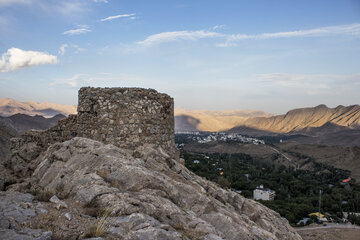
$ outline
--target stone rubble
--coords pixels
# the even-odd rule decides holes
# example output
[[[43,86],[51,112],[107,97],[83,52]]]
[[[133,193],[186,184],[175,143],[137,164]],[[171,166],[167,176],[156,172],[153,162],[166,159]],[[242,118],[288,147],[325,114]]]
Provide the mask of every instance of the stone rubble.
[[[55,203],[55,208],[58,209],[62,208],[66,208],[68,207],[66,203],[62,201],[55,195],[53,195],[49,200],[50,202]]]
[[[71,221],[73,217],[71,213],[65,213],[65,215],[64,215],[67,220],[70,221]]]

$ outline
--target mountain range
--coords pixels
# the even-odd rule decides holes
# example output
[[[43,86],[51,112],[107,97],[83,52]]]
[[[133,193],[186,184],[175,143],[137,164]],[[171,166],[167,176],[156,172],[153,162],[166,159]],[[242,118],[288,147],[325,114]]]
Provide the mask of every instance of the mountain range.
[[[40,115],[46,117],[52,117],[58,114],[67,115],[72,114],[76,114],[77,110],[76,105],[64,105],[52,103],[44,102],[45,103],[40,103],[33,101],[21,102],[13,99],[7,98],[0,98],[0,116],[7,117],[18,113],[25,114],[31,116]]]
[[[316,107],[294,109],[283,115],[275,115],[259,111],[248,110],[246,111],[232,111],[220,112],[198,111],[191,111],[187,110],[175,111],[176,131],[183,131],[189,130],[198,131],[221,131],[228,130],[232,132],[256,132],[261,135],[275,133],[310,133],[331,128],[333,131],[336,127],[338,130],[353,129],[358,129],[360,126],[360,105],[344,106],[339,106],[335,108],[329,108],[323,104]]]
[[[282,115],[276,115],[262,111],[254,110],[238,110],[216,111],[199,110],[175,109],[174,113],[175,117],[175,132],[182,132],[207,131],[211,132],[226,131],[232,133],[236,133],[253,136],[299,135],[295,140],[304,143],[328,144],[333,145],[360,145],[360,105],[344,106],[340,105],[334,108],[330,108],[325,105],[320,105],[315,107],[302,108],[291,110]],[[6,117],[19,133],[32,129],[45,129],[55,124],[59,119],[63,118],[67,115],[76,113],[76,105],[65,105],[49,103],[37,103],[33,101],[21,102],[7,98],[0,98],[0,116]]]
[[[224,131],[252,136],[275,136],[279,135],[294,136],[291,141],[296,141],[301,143],[314,144],[356,146],[360,145],[360,105],[342,106],[338,106],[334,108],[330,108],[325,105],[320,105],[315,107],[302,108],[291,110],[282,115],[272,115],[264,112],[256,111],[246,111],[247,114],[239,114],[239,111],[227,112],[233,114],[222,115],[204,111],[200,112],[183,110],[180,112],[175,111],[175,129],[177,132],[190,131]]]
[[[174,113],[175,117],[175,131],[179,132],[186,131],[211,131],[209,132],[225,131],[242,124],[249,118],[262,117],[267,118],[275,115],[261,111],[253,110],[234,110],[218,111],[196,110],[189,110],[180,108],[182,109],[175,109]]]

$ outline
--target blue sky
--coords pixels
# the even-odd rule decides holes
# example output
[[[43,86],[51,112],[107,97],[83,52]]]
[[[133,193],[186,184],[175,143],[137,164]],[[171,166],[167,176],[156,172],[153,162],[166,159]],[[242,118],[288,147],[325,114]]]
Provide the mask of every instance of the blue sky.
[[[330,106],[359,104],[360,80],[360,0],[293,1],[269,0],[236,1],[196,0],[138,0],[0,0],[0,97],[8,97],[23,101],[31,100],[64,104],[77,104],[77,90],[82,86],[119,87],[138,87],[151,88],[170,94],[175,100],[175,106],[191,109],[225,110],[232,109],[255,109],[275,113],[283,113],[294,108],[324,104]]]

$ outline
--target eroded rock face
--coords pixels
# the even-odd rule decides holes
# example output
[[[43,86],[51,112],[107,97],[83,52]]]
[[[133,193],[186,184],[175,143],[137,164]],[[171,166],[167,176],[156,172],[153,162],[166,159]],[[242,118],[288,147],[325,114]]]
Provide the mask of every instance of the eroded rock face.
[[[108,145],[92,140],[78,137],[68,141],[51,145],[45,153],[40,155],[37,160],[38,164],[30,180],[32,184],[47,190],[54,191],[61,186],[62,194],[83,204],[96,203],[98,207],[112,211],[106,222],[108,237],[118,239],[288,239],[296,240],[301,238],[279,214],[254,201],[245,198],[234,192],[225,190],[210,182],[192,173],[160,148],[147,145],[139,147],[134,151],[121,149],[112,145]]]

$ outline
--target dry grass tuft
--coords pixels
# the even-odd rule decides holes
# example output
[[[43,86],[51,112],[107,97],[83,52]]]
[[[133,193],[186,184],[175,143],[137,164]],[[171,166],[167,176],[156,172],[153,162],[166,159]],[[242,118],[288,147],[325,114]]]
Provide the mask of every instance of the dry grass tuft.
[[[106,235],[108,231],[108,227],[109,223],[108,221],[112,211],[111,212],[110,208],[107,208],[103,213],[99,220],[96,224],[91,226],[88,231],[84,237],[86,238],[97,237],[102,237]]]

